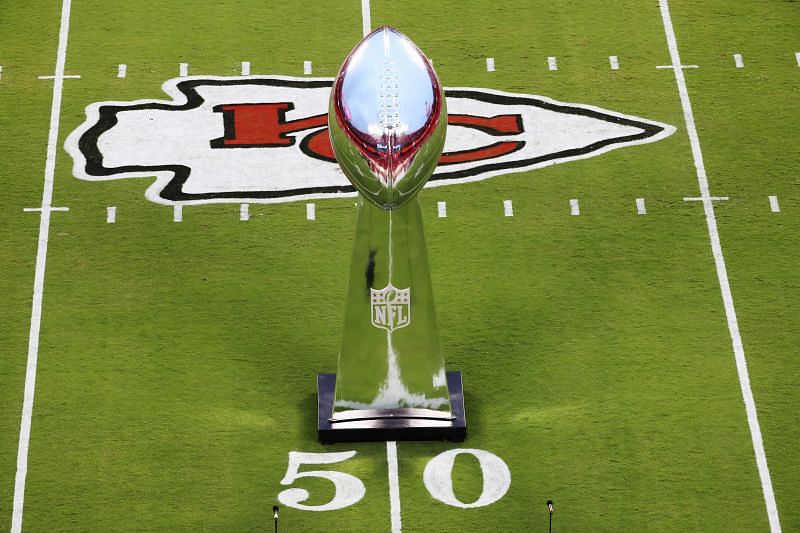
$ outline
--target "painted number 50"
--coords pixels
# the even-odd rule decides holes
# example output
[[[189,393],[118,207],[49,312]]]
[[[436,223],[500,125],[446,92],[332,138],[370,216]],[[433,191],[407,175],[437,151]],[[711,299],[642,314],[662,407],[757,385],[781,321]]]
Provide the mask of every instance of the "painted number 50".
[[[477,449],[455,449],[443,452],[430,460],[424,469],[423,480],[428,491],[433,498],[448,505],[463,508],[471,508],[487,506],[501,499],[508,490],[511,480],[510,472],[504,461],[492,453]],[[352,475],[332,470],[316,470],[299,472],[301,465],[306,464],[320,465],[342,462],[356,455],[355,451],[329,453],[293,452],[289,452],[289,462],[286,474],[280,483],[284,485],[291,485],[295,480],[305,477],[314,477],[327,479],[334,483],[335,491],[333,499],[324,505],[308,505],[302,504],[311,496],[307,490],[298,488],[290,488],[278,493],[278,500],[286,506],[309,511],[325,511],[341,509],[353,505],[362,499],[366,491],[363,481]],[[456,457],[461,454],[473,455],[479,462],[483,480],[481,495],[474,503],[462,503],[455,495],[452,484],[452,472]]]

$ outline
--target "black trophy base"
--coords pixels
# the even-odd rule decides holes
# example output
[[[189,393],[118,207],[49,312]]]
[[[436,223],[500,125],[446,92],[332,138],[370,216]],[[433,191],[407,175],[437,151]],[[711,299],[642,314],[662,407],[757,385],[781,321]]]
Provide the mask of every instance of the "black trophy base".
[[[447,440],[461,443],[466,437],[466,422],[461,371],[448,371],[446,374],[451,406],[451,417],[427,416],[422,411],[433,412],[426,410],[405,409],[361,411],[365,416],[355,416],[335,421],[331,419],[334,401],[336,374],[317,374],[318,400],[318,436],[321,443],[349,442],[417,440]]]

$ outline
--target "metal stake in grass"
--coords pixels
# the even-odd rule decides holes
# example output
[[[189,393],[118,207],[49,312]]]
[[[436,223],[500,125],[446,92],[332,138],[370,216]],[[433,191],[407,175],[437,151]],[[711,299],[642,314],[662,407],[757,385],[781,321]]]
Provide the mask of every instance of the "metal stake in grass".
[[[547,506],[549,514],[549,532],[552,533],[552,521],[554,510],[553,504],[552,500],[547,500]]]
[[[275,528],[275,533],[278,533],[278,515],[279,507],[275,504],[272,509],[273,511],[274,520]]]

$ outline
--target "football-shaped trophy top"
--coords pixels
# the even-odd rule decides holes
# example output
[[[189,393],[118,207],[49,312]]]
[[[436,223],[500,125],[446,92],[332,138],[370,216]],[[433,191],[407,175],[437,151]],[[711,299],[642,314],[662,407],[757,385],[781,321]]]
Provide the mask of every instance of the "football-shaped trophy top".
[[[332,146],[340,167],[349,180],[364,197],[382,209],[393,210],[408,202],[424,185],[436,168],[444,146],[447,123],[446,105],[441,85],[429,60],[409,38],[393,28],[382,27],[367,35],[348,55],[333,83],[329,113],[329,128]]]

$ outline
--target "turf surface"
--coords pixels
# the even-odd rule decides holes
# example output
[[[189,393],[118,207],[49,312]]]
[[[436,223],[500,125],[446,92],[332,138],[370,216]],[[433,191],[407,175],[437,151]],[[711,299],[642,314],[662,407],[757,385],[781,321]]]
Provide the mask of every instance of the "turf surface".
[[[423,192],[422,202],[446,362],[464,374],[469,432],[467,443],[398,443],[403,531],[532,531],[546,528],[545,499],[556,501],[555,531],[767,531],[767,518],[701,204],[681,201],[699,193],[674,74],[653,67],[670,63],[657,3],[632,2],[371,2],[372,25],[390,24],[409,34],[433,60],[444,84],[525,92],[602,107],[674,125],[679,131],[663,141],[538,170]],[[354,459],[329,467],[358,476],[368,488],[364,500],[343,510],[318,513],[282,508],[286,531],[387,531],[391,528],[385,445],[379,444],[321,446],[315,439],[315,372],[335,370],[354,217],[351,199],[317,201],[317,221],[306,221],[303,202],[251,207],[251,221],[240,223],[236,204],[186,207],[182,224],[173,223],[171,210],[144,200],[145,179],[93,183],[75,180],[69,155],[58,149],[54,204],[71,208],[52,217],[24,520],[26,531],[249,530],[267,529],[290,452],[358,451]],[[797,409],[798,282],[797,101],[799,69],[794,59],[800,14],[792,2],[670,2],[683,62],[702,66],[686,75],[713,193],[732,198],[715,206],[783,530],[800,530],[800,439]],[[161,98],[160,83],[178,75],[178,62],[190,63],[190,74],[235,75],[250,60],[253,74],[301,75],[304,60],[313,60],[315,76],[332,76],[361,33],[360,2],[260,4],[242,0],[215,5],[73,1],[66,73],[83,77],[65,82],[59,143],[84,120],[84,107],[95,101]],[[0,222],[3,302],[0,319],[0,523],[10,524],[39,216],[21,211],[40,202],[53,83],[36,77],[52,73],[58,36],[59,5],[4,5],[0,21],[0,129],[0,182],[6,188]],[[453,508],[431,498],[423,483],[424,466],[438,453],[459,447],[487,450],[506,461],[512,486],[500,501],[478,509]],[[464,503],[477,500],[482,484],[477,460],[461,455],[454,465],[453,490]],[[304,479],[310,505],[324,504],[334,495],[330,481]],[[766,195],[779,195],[782,213],[770,213]],[[646,197],[648,216],[636,216],[633,200]],[[580,198],[581,217],[569,217],[569,198]],[[105,224],[105,207],[117,205],[117,224]],[[504,199],[513,199],[515,217],[502,217]],[[436,218],[436,201],[447,201],[448,218]],[[608,69],[608,55],[619,55],[620,71]],[[745,69],[734,68],[732,53],[743,53]],[[117,63],[128,63],[128,77],[116,78]],[[495,57],[497,71],[485,72],[485,57]],[[550,55],[558,57],[558,71],[546,70]]]

